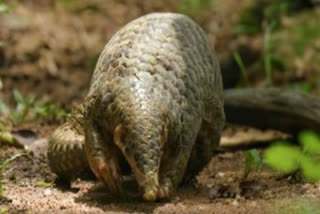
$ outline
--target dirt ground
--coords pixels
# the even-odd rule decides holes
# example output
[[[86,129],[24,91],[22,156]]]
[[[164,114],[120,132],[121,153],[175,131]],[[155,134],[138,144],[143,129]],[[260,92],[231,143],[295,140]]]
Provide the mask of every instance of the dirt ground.
[[[197,213],[201,214],[212,213],[238,214],[257,213],[308,213],[317,214],[319,209],[320,184],[304,183],[298,174],[289,176],[283,175],[264,167],[262,171],[253,170],[246,179],[243,178],[245,165],[246,150],[236,150],[225,147],[221,147],[208,165],[197,177],[192,183],[180,187],[170,201],[163,201],[151,203],[143,202],[139,196],[129,196],[125,198],[121,198],[111,195],[103,185],[92,177],[85,179],[77,179],[69,185],[59,181],[49,168],[46,157],[46,147],[48,139],[55,126],[38,126],[26,127],[22,130],[31,130],[36,134],[31,137],[23,136],[33,141],[28,145],[37,145],[38,149],[28,148],[34,153],[32,157],[22,156],[8,165],[3,172],[2,182],[6,199],[0,200],[0,209],[6,209],[8,213],[165,213]],[[225,129],[222,139],[222,144],[226,145],[241,141],[251,142],[264,141],[275,138],[286,138],[287,136],[271,130],[263,131],[249,129],[245,127],[233,126]],[[1,146],[0,151],[0,163],[14,154],[25,152],[24,150],[10,146]],[[263,146],[259,151],[263,152]]]
[[[170,11],[177,12],[179,6],[173,1],[166,0],[149,3],[146,1],[142,3],[138,0],[124,0],[120,1],[110,0],[106,5],[103,0],[74,1],[50,0],[40,4],[36,1],[26,1],[22,2],[13,0],[11,4],[13,8],[9,14],[0,14],[1,19],[0,26],[0,54],[1,84],[0,96],[6,98],[11,95],[12,88],[16,88],[24,94],[31,94],[35,95],[44,102],[49,101],[70,108],[73,103],[78,103],[86,94],[91,76],[97,59],[104,46],[113,34],[126,23],[140,16],[151,12]],[[232,47],[231,38],[231,23],[235,22],[236,12],[247,0],[239,1],[238,5],[234,5],[232,0],[227,0],[225,4],[219,3],[216,9],[206,10],[193,17],[206,30],[210,41],[221,57],[227,55]]]
[[[170,201],[147,203],[136,197],[128,198],[115,198],[98,182],[94,180],[77,180],[71,183],[71,188],[55,181],[55,175],[51,173],[44,156],[30,159],[21,157],[7,167],[4,173],[4,193],[8,200],[2,202],[1,208],[7,207],[9,213],[165,213],[198,213],[202,214],[209,213],[241,214],[250,213],[303,213],[298,211],[307,210],[311,213],[319,213],[320,185],[304,183],[294,177],[282,176],[265,168],[261,173],[254,172],[244,181],[242,181],[244,165],[245,151],[236,152],[223,152],[216,155],[211,162],[200,174],[197,178],[198,182],[180,188]],[[9,148],[5,149],[7,156],[17,151]]]
[[[6,199],[0,200],[0,213],[189,213],[214,213],[218,214],[259,213],[320,213],[320,184],[311,184],[301,181],[298,176],[284,176],[265,168],[260,172],[253,172],[244,182],[242,178],[245,162],[246,151],[219,151],[209,164],[197,178],[197,182],[181,187],[170,201],[146,203],[137,198],[115,198],[96,180],[75,180],[70,187],[58,182],[48,166],[45,154],[48,137],[60,123],[33,124],[13,127],[18,130],[24,129],[33,130],[37,133],[36,139],[41,148],[32,159],[22,156],[7,166],[3,173],[2,182]],[[23,1],[13,0],[9,4],[13,7],[10,13],[0,15],[0,98],[7,101],[11,96],[13,89],[17,89],[24,95],[34,94],[40,103],[49,102],[68,109],[81,102],[86,93],[95,62],[100,52],[113,33],[130,20],[152,11],[179,11],[176,1],[165,0],[157,1],[123,0],[111,0],[106,3],[102,0],[70,1],[56,0],[39,1],[33,0]],[[236,22],[238,13],[250,0],[223,0],[213,8],[191,15],[205,30],[211,43],[215,48],[220,59],[228,57],[232,49],[248,39],[244,38],[235,39],[232,33],[232,24]],[[0,144],[0,163],[11,155],[23,152],[23,150],[12,146],[4,146]],[[260,37],[250,37],[252,48],[261,48],[263,42]],[[225,138],[236,138],[234,133],[226,131]],[[260,137],[266,132],[258,133]]]

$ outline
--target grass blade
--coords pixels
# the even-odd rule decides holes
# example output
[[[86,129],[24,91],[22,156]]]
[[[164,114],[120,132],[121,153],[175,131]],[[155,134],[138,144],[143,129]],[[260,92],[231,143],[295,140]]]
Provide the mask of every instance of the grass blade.
[[[239,67],[243,77],[246,85],[249,85],[249,82],[247,70],[239,53],[237,52],[239,51],[233,51],[233,56],[236,62]]]

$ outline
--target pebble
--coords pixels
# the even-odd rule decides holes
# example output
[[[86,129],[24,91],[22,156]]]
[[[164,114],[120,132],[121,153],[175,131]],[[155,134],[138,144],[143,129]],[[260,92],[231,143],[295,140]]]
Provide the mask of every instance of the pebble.
[[[302,189],[306,190],[307,191],[311,189],[312,187],[312,185],[308,183],[306,183],[302,185]]]
[[[239,206],[239,202],[236,200],[235,200],[230,204],[233,206],[238,207]]]
[[[250,205],[252,207],[256,207],[256,205],[257,205],[255,201],[252,201]]]
[[[243,199],[240,194],[236,194],[236,197],[234,197],[238,200],[242,200]]]
[[[211,199],[215,199],[220,197],[221,195],[219,191],[219,188],[217,187],[212,187],[209,191],[209,198]]]
[[[230,205],[232,202],[232,200],[230,199],[226,199],[225,202],[226,205]]]
[[[236,197],[236,193],[231,190],[230,187],[231,186],[220,185],[218,186],[213,186],[213,187],[209,189],[209,191],[208,195],[210,199],[223,198],[234,198]]]
[[[241,190],[241,194],[246,197],[251,198],[257,197],[260,194],[266,189],[266,185],[261,183],[257,181],[242,181],[239,186]]]
[[[180,197],[178,196],[177,196],[173,198],[173,202],[176,203],[180,201]]]
[[[211,188],[215,185],[212,183],[210,183],[206,185],[208,189],[209,188]]]
[[[221,178],[223,178],[225,175],[226,174],[222,172],[218,172],[216,176],[216,177]]]
[[[52,195],[53,192],[51,188],[46,188],[43,192],[44,197],[45,196],[49,196]]]

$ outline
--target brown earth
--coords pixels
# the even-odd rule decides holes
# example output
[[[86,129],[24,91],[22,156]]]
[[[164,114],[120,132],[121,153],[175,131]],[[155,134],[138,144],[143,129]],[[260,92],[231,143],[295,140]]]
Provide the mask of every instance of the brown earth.
[[[79,102],[84,96],[87,90],[92,72],[98,56],[106,43],[115,32],[126,23],[144,14],[157,11],[172,11],[177,12],[179,7],[178,2],[167,0],[153,2],[147,1],[142,3],[138,0],[111,0],[106,3],[101,0],[79,1],[59,1],[49,0],[42,4],[37,1],[26,1],[22,2],[14,0],[11,4],[14,9],[8,14],[0,14],[0,41],[2,41],[0,48],[0,79],[2,87],[0,95],[7,98],[13,88],[19,89],[24,94],[34,94],[44,101],[48,101],[58,104],[63,104],[70,107],[73,102]],[[225,56],[232,47],[231,38],[231,23],[235,22],[237,11],[246,4],[247,0],[238,1],[235,5],[233,0],[226,0],[223,4],[218,1],[216,6],[211,9],[207,9],[195,14],[193,18],[206,30],[210,41],[215,47],[220,57]]]
[[[261,173],[253,172],[244,182],[242,179],[243,175],[245,152],[224,152],[216,155],[208,166],[198,177],[198,182],[194,185],[188,185],[181,187],[171,201],[151,203],[142,202],[140,198],[114,198],[98,181],[78,180],[73,182],[71,188],[53,181],[56,177],[50,172],[45,156],[30,159],[25,157],[21,157],[9,165],[4,172],[4,193],[8,200],[1,203],[0,208],[7,208],[9,213],[202,213],[232,214],[245,213],[293,213],[307,208],[316,213],[319,209],[320,185],[304,183],[291,176],[282,176],[265,168]],[[2,148],[1,152],[5,151],[7,157],[17,151]]]

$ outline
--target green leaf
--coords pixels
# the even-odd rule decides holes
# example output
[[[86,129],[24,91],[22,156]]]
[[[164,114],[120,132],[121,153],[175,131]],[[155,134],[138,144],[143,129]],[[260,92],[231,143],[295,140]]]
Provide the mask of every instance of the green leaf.
[[[179,12],[186,14],[192,14],[206,10],[211,7],[211,1],[209,0],[180,0],[178,7]]]
[[[20,92],[19,91],[15,89],[13,92],[13,96],[15,101],[18,103],[24,104],[22,103],[24,103],[24,99]]]
[[[15,160],[15,159],[24,155],[28,155],[26,156],[31,157],[29,154],[25,153],[19,153],[17,154],[16,154],[5,160],[0,164],[0,198],[3,197],[3,189],[1,181],[3,174],[2,176],[2,172],[7,165],[11,162]]]
[[[16,125],[20,123],[20,118],[22,117],[18,117],[20,116],[16,113],[18,112],[12,111],[11,116],[10,114],[10,119],[13,124]]]
[[[35,97],[33,96],[29,96],[25,98],[25,103],[30,106],[33,106],[35,102]]]
[[[233,31],[234,34],[254,34],[258,33],[261,29],[261,21],[262,21],[259,16],[255,7],[249,7],[241,12],[239,16],[239,23],[234,26]]]
[[[5,103],[3,103],[0,99],[0,113],[1,111],[4,115],[9,116],[10,116],[11,112],[10,110]]]
[[[310,93],[312,90],[312,84],[308,82],[296,82],[294,83],[290,83],[290,85],[288,85],[288,88],[294,91],[301,92]]]
[[[16,107],[16,113],[18,117],[21,116],[26,106],[22,103],[18,103]]]
[[[0,131],[0,146],[2,141],[5,143],[12,144],[14,143],[14,139],[10,132],[4,131]]]
[[[7,159],[1,163],[0,168],[0,174],[4,168],[11,162],[19,157],[24,156],[22,155],[27,155],[27,153],[20,153],[16,154]]]
[[[248,151],[248,155],[250,158],[248,159],[252,160],[252,166],[255,168],[260,168],[263,163],[262,164],[262,159],[260,154],[257,149],[250,149],[252,150]]]
[[[247,70],[241,57],[238,51],[233,51],[233,56],[237,64],[240,69],[240,70],[242,73],[242,75],[247,86],[248,84],[249,86],[249,82]]]
[[[265,151],[265,155],[264,162],[271,167],[278,170],[282,171],[286,173],[290,173],[296,171],[300,166],[300,161],[303,155],[301,151],[296,147],[290,146],[285,142],[279,142],[279,143],[272,146]]]
[[[263,56],[264,63],[264,67],[266,75],[268,82],[268,84],[272,86],[273,85],[272,74],[272,62],[271,45],[271,33],[273,29],[273,27],[272,23],[268,23],[265,31],[264,38],[264,58]]]
[[[303,147],[303,151],[308,153],[315,154],[320,154],[320,140],[319,136],[315,133],[311,131],[304,131],[300,133],[298,137],[299,138],[299,142],[301,143]]]
[[[311,155],[304,155],[304,156],[301,160],[301,167],[302,173],[305,179],[306,179],[309,181],[316,182],[320,180],[320,163],[318,162],[314,162],[310,156]]]
[[[252,149],[248,151],[246,155],[245,170],[244,178],[245,176],[246,178],[249,174],[251,170],[256,169],[260,170],[262,168],[263,164],[263,162],[260,154],[257,149]]]
[[[3,124],[0,120],[0,132],[4,131],[8,130],[7,129],[4,124],[4,122]]]
[[[52,188],[53,187],[53,183],[42,181],[44,180],[39,180],[38,182],[37,180],[37,184],[36,182],[37,186],[39,186],[47,188]]]
[[[8,212],[8,208],[6,207],[1,207],[0,210],[0,214],[7,214]]]
[[[259,32],[259,28],[258,28],[254,26],[249,26],[242,24],[243,25],[239,24],[235,26],[232,31],[235,34],[255,34]]]
[[[33,109],[35,113],[36,117],[36,119],[60,119],[66,116],[67,116],[67,112],[63,109],[56,106],[52,104],[43,104],[41,105],[35,105]]]
[[[0,3],[0,13],[8,13],[9,11],[9,7],[4,3]]]

